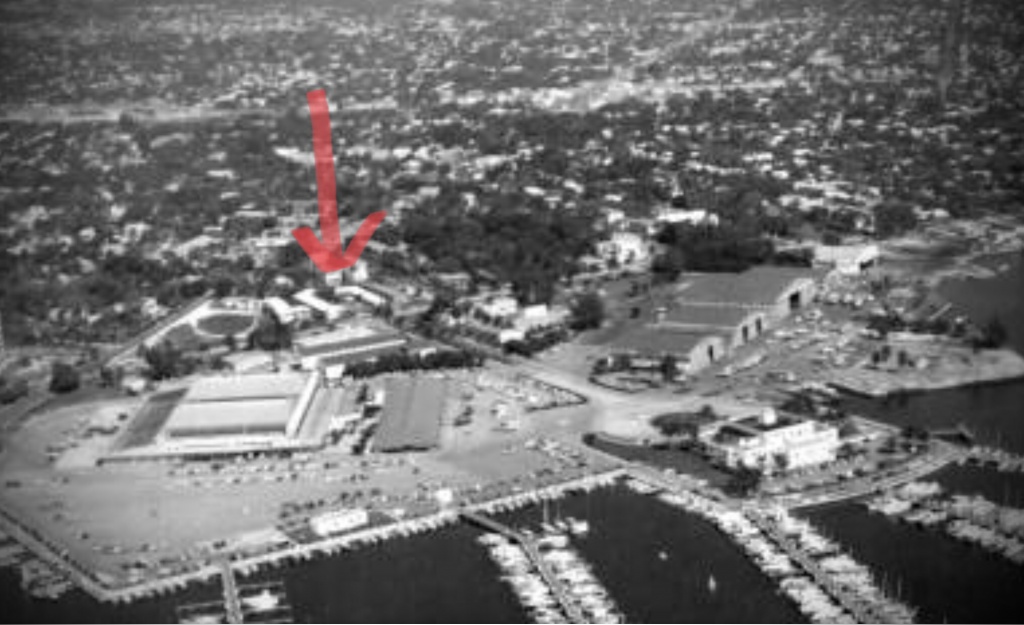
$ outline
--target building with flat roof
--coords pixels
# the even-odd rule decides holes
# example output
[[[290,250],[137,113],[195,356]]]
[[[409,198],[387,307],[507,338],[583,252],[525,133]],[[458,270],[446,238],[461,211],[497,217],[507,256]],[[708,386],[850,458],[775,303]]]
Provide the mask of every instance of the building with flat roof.
[[[843,275],[857,275],[869,270],[877,264],[880,257],[880,249],[877,244],[871,243],[869,244],[831,245],[816,245],[813,250],[815,264],[831,268]]]
[[[322,388],[321,375],[288,373],[224,376],[201,379],[179,392],[175,400],[163,410],[164,419],[149,442],[115,452],[103,460],[122,460],[166,457],[227,455],[256,452],[296,450],[318,446],[321,441],[299,434]],[[147,414],[144,408],[139,415]]]
[[[401,351],[408,344],[408,339],[400,332],[393,330],[379,330],[368,326],[354,325],[326,333],[298,339],[293,342],[294,350],[304,370],[314,370],[337,364],[346,364],[373,359],[382,355]]]
[[[319,297],[313,289],[306,289],[293,294],[292,298],[311,309],[317,314],[321,316],[328,322],[333,322],[341,319],[344,313],[344,307],[338,304],[326,301]]]
[[[763,310],[776,320],[786,317],[792,311],[807,306],[815,296],[818,273],[804,268],[772,266],[757,266],[740,273],[693,274],[682,277],[678,299],[680,304],[697,305],[714,305],[726,307]]]
[[[697,373],[727,354],[725,339],[720,334],[663,327],[653,324],[631,328],[617,338],[613,344],[616,352],[640,358],[652,359],[659,363],[664,357],[670,356],[675,358],[681,371],[690,375]]]
[[[817,273],[803,268],[761,266],[742,273],[693,274],[682,277],[677,293],[672,302],[655,310],[652,317],[617,337],[611,344],[612,352],[659,360],[670,355],[676,358],[686,373],[693,374],[756,339],[795,310],[802,308],[812,301],[816,291]]]
[[[442,419],[446,402],[447,383],[444,379],[433,377],[412,377],[408,378],[389,378],[385,383],[383,408],[373,446],[375,450],[383,452],[430,449],[438,446],[440,442]]]
[[[722,423],[717,429],[709,429],[702,437],[702,443],[711,456],[729,468],[745,468],[756,469],[766,473],[788,470],[823,464],[835,460],[837,451],[840,445],[839,432],[836,426],[792,415],[780,415],[771,407],[764,409],[761,415]]]

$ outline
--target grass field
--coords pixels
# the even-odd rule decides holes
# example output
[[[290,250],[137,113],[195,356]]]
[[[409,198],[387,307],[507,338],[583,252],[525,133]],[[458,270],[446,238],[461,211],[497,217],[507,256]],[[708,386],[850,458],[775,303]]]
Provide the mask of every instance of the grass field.
[[[196,323],[199,330],[205,333],[220,336],[235,335],[249,330],[254,324],[254,317],[251,315],[229,314],[213,314],[199,319]]]

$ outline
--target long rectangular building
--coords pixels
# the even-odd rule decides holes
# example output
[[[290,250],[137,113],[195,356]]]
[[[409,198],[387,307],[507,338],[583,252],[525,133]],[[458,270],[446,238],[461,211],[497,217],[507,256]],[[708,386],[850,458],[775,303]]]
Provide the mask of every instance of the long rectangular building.
[[[324,334],[301,339],[294,342],[295,351],[300,360],[303,369],[311,370],[335,364],[356,362],[360,360],[368,360],[383,354],[400,351],[408,341],[405,336],[394,330],[378,330],[367,327],[355,326],[340,329]]]

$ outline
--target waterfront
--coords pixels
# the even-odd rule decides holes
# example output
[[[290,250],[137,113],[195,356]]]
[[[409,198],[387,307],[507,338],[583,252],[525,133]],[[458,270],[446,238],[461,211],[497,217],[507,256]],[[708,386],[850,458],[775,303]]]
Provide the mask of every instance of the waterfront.
[[[591,532],[573,542],[629,620],[645,622],[804,622],[803,618],[732,542],[710,524],[692,515],[618,486],[549,503],[547,513],[588,520]],[[526,615],[509,589],[499,580],[499,570],[475,540],[481,531],[461,523],[426,534],[394,540],[255,575],[244,581],[284,579],[296,622],[526,622]],[[5,596],[21,597],[2,617],[7,622],[72,622],[86,620],[101,622],[172,622],[176,604],[219,598],[219,588],[207,585],[158,599],[121,606],[100,603],[77,590],[56,601],[33,600],[20,590],[15,573],[6,570],[0,580]],[[499,516],[513,526],[538,528],[544,514],[544,506],[535,505]],[[713,593],[707,584],[713,575],[717,589]],[[731,600],[740,591],[749,601]]]
[[[814,510],[803,514],[825,533],[845,546],[861,561],[885,577],[888,590],[919,609],[918,622],[1020,622],[1024,615],[1024,569],[977,547],[953,540],[938,531],[920,529],[867,511],[861,503],[844,503]]]
[[[796,622],[804,619],[728,538],[698,518],[618,487],[551,502],[548,513],[587,519],[592,531],[575,543],[628,620],[646,622]],[[284,580],[296,622],[375,622],[523,622],[527,617],[484,549],[474,542],[480,531],[462,524],[261,573],[249,579]],[[889,590],[919,609],[919,621],[1021,621],[1024,611],[1019,592],[1024,575],[1020,567],[935,531],[921,530],[866,511],[859,503],[849,503],[812,510],[805,514],[886,581]],[[1024,403],[1024,381],[909,395],[879,401],[848,397],[847,407],[895,424],[942,428],[964,423],[983,441],[1020,453],[1024,450],[1024,431],[1017,414]],[[217,583],[194,586],[176,594],[118,606],[99,603],[78,589],[55,601],[32,599],[21,589],[14,571],[0,571],[0,590],[5,598],[4,622],[173,622],[175,605],[219,598]],[[942,289],[960,305],[966,303],[981,323],[994,311],[1006,322],[1013,346],[1024,353],[1024,316],[1019,314],[1024,290],[1007,287],[1024,277],[1020,259],[1014,259],[1008,272],[990,280],[960,280]],[[946,468],[934,477],[953,493],[980,493],[993,501],[1020,507],[1024,502],[1024,474],[968,466]],[[500,517],[512,525],[538,526],[544,509],[537,504]],[[679,461],[676,468],[694,468],[689,461]],[[733,601],[738,592],[748,600]],[[437,575],[442,562],[445,575]],[[715,591],[708,590],[713,576]]]
[[[845,503],[807,511],[805,515],[834,538],[851,549],[860,560],[886,576],[890,589],[899,589],[900,596],[919,609],[920,622],[1020,622],[1024,617],[1024,570],[999,556],[953,539],[936,530],[925,530],[868,512],[860,503]],[[1024,425],[1021,421],[1021,408],[1024,404],[1024,380],[975,387],[911,394],[880,400],[848,397],[845,404],[852,410],[899,425],[912,425],[938,429],[964,424],[978,437],[979,442],[1020,453],[1024,452]],[[939,290],[959,308],[983,324],[996,313],[1007,327],[1010,346],[1024,354],[1024,265],[1019,254],[988,259],[987,265],[1006,269],[991,279],[955,279],[944,282]],[[987,467],[951,466],[931,477],[952,493],[979,494],[995,502],[1018,507],[1024,506],[1024,473],[1002,473]]]
[[[1022,418],[1024,402],[1024,379],[979,386],[899,395],[879,400],[850,396],[845,399],[846,407],[852,411],[902,426],[908,425],[940,429],[964,424],[977,436],[979,442],[1024,454],[1024,422]],[[983,324],[993,315],[998,315],[1007,329],[1009,346],[1024,354],[1024,262],[1020,254],[987,258],[986,265],[1005,269],[994,277],[986,279],[967,278],[946,280],[940,287],[939,291],[954,304],[955,308],[971,315],[976,322]]]
[[[567,499],[547,507],[550,518],[561,516],[588,519],[591,529],[587,536],[577,539],[580,553],[590,564],[630,622],[807,622],[798,611],[733,543],[710,523],[661,503],[652,497],[639,496],[620,486]],[[501,520],[512,525],[539,527],[544,515],[543,507],[533,507],[506,514]],[[709,579],[714,576],[716,590],[709,590]],[[743,594],[745,601],[735,601],[738,592]]]

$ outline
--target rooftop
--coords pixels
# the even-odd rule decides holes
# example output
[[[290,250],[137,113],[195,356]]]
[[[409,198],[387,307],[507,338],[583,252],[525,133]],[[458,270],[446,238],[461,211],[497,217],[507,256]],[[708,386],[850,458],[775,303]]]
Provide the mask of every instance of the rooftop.
[[[401,333],[392,330],[380,331],[367,326],[350,326],[336,331],[297,340],[294,342],[297,353],[302,357],[313,356],[354,349],[370,349],[381,344],[399,341],[404,343],[406,339]]]
[[[213,377],[203,378],[192,384],[182,402],[221,402],[243,400],[285,398],[300,395],[308,379],[308,375],[286,374],[256,374],[248,375]]]
[[[266,398],[231,401],[184,402],[173,411],[164,428],[164,432],[173,437],[192,436],[240,435],[265,434],[284,434],[296,400],[292,398],[281,398],[273,399]]]
[[[613,344],[618,349],[645,354],[687,354],[712,335],[706,332],[687,331],[676,328],[644,325],[630,329],[615,340]]]
[[[392,378],[386,381],[384,406],[374,446],[377,451],[396,451],[406,449],[423,449],[437,446],[440,441],[441,420],[444,408],[447,385],[443,379],[428,377]]]
[[[817,274],[809,269],[794,267],[758,266],[741,273],[691,274],[681,278],[682,285],[680,291],[679,300],[684,303],[704,303],[749,305],[753,306],[774,304],[797,280],[814,278]]]
[[[664,321],[666,325],[676,324],[688,326],[701,326],[709,328],[735,328],[752,314],[752,311],[734,306],[710,304],[706,305],[683,304],[671,307],[666,313]]]

